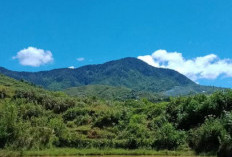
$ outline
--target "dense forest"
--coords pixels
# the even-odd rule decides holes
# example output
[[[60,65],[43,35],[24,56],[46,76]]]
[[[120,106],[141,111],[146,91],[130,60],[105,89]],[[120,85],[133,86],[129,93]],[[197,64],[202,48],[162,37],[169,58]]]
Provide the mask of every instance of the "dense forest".
[[[150,149],[159,150],[175,150],[179,149],[183,150],[190,149],[198,153],[218,154],[220,156],[224,156],[232,154],[232,90],[218,91],[210,95],[199,94],[191,96],[170,98],[156,103],[151,102],[146,99],[130,99],[121,101],[101,99],[94,96],[90,97],[71,97],[61,92],[53,92],[42,89],[24,81],[17,81],[6,76],[0,75],[0,149],[27,150],[36,150],[54,147],[96,148]]]

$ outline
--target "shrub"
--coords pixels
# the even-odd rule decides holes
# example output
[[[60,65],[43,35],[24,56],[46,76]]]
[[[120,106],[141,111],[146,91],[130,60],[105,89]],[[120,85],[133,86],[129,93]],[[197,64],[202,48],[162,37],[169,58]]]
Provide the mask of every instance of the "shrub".
[[[206,152],[217,152],[219,148],[220,144],[220,140],[226,135],[226,131],[223,126],[223,125],[219,119],[216,119],[210,118],[206,120],[204,124],[202,124],[199,128],[191,130],[189,139],[190,145],[197,153]]]
[[[152,147],[158,149],[158,150],[163,149],[167,149],[172,150],[177,148],[183,144],[184,144],[186,137],[185,133],[183,131],[179,131],[174,128],[172,124],[168,123],[165,123],[160,129],[156,130],[155,135],[154,144],[153,142]]]

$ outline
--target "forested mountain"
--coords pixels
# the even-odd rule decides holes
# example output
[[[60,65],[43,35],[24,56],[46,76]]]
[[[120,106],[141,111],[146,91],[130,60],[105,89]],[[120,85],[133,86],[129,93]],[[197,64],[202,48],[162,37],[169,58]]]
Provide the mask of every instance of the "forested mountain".
[[[33,72],[21,72],[11,71],[4,68],[0,68],[0,73],[1,73],[14,78],[18,80],[26,80],[33,83],[44,87],[50,90],[62,90],[73,87],[77,87],[87,85],[104,85],[127,88],[131,90],[137,91],[141,91],[153,93],[161,93],[165,95],[185,95],[193,93],[198,93],[205,92],[211,93],[216,90],[215,88],[203,86],[198,85],[189,79],[185,76],[173,70],[153,67],[142,61],[138,59],[134,58],[125,58],[119,60],[111,61],[103,64],[95,65],[89,65],[74,69],[62,68],[64,69],[57,69],[49,71]]]
[[[140,90],[152,91],[153,92],[164,91],[172,88],[175,86],[179,86],[194,85],[196,84],[183,75],[173,70],[152,67],[144,62],[135,58],[124,58],[124,59],[108,62],[104,64],[84,66],[76,69],[57,69],[49,71],[33,72],[18,72],[12,71],[2,68],[1,67],[0,72],[4,74],[19,80],[22,79],[29,81],[42,86],[48,89],[56,90],[65,89],[69,87],[73,87],[83,85],[95,84],[99,84],[115,86],[123,86],[131,89]]]

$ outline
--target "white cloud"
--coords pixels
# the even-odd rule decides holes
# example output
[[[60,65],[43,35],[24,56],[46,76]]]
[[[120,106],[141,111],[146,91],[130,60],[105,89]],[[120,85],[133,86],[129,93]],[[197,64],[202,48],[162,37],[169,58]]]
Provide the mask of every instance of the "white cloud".
[[[85,58],[81,57],[76,59],[78,60],[76,61],[79,61],[80,62],[85,60]]]
[[[227,77],[232,77],[232,60],[230,59],[220,59],[217,55],[213,54],[211,54],[204,56],[198,57],[191,59],[185,59],[182,54],[183,53],[175,52],[168,52],[165,50],[158,50],[153,53],[154,54],[143,56],[138,56],[138,59],[140,59],[149,64],[155,67],[159,67],[173,69],[185,75],[191,79],[195,81],[202,78],[207,79],[215,79],[221,75],[223,75]]]
[[[71,69],[75,69],[75,67],[73,66],[71,66],[67,68]]]
[[[13,59],[18,59],[20,64],[26,66],[38,67],[45,64],[53,62],[53,60],[54,60],[51,52],[50,51],[46,51],[42,49],[38,49],[34,47],[29,47],[25,49],[19,51],[16,56],[13,57]]]

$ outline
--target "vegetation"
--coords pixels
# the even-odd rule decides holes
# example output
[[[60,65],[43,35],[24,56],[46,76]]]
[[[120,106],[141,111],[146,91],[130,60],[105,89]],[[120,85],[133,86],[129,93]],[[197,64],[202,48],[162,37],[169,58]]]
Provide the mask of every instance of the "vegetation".
[[[164,150],[160,151],[143,149],[125,150],[127,149],[110,149],[112,148],[104,149],[98,149],[94,148],[86,149],[64,148],[50,148],[52,149],[36,150],[16,151],[4,150],[0,151],[0,156],[4,157],[23,156],[70,156],[77,156],[84,155],[82,156],[89,155],[146,155],[173,156],[195,156],[195,153],[192,151],[172,151]]]
[[[153,102],[162,101],[168,99],[168,97],[162,94],[153,93],[141,91],[140,92],[123,87],[117,87],[105,85],[88,85],[84,86],[76,87],[69,88],[64,90],[64,92],[71,96],[75,96],[84,98],[88,97],[86,98],[96,97],[100,99],[109,100],[124,101],[130,99],[140,99],[145,98]]]
[[[17,81],[6,76],[0,75],[0,149],[9,150],[18,150],[20,153],[26,151],[30,156],[30,152],[36,150],[41,153],[58,148],[65,148],[69,149],[76,148],[83,150],[94,150],[98,149],[113,150],[125,150],[121,152],[136,152],[136,150],[150,150],[146,152],[150,152],[161,151],[167,150],[174,151],[181,151],[192,150],[199,154],[217,154],[222,157],[226,157],[232,153],[232,91],[230,90],[216,92],[211,95],[207,95],[201,94],[193,96],[172,98],[168,101],[153,103],[145,99],[138,100],[134,99],[129,99],[125,101],[116,101],[99,99],[95,97],[88,98],[82,97],[71,97],[61,92],[51,92],[22,81]]]
[[[118,60],[107,62],[107,63],[96,65],[91,65],[85,66],[75,69],[70,69],[66,68],[62,69],[57,69],[49,71],[33,72],[19,72],[11,71],[0,67],[0,72],[3,74],[16,79],[19,80],[23,79],[50,90],[63,90],[68,88],[81,86],[88,85],[105,85],[117,87],[128,88],[129,90],[150,92],[153,93],[158,93],[168,91],[166,94],[175,94],[177,93],[168,90],[175,90],[175,87],[184,87],[188,86],[187,90],[184,93],[180,91],[180,94],[188,94],[191,92],[198,93],[204,91],[212,91],[212,88],[203,86],[199,89],[200,86],[196,84],[185,76],[173,70],[153,67],[142,61],[138,59],[134,58],[126,58]]]

